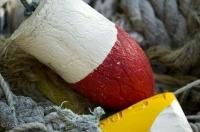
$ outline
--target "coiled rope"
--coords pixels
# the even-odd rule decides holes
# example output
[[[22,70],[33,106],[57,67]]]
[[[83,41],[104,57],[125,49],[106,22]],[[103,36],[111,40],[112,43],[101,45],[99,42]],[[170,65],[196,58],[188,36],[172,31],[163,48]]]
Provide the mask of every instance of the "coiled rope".
[[[108,0],[104,1],[100,0],[90,0],[88,3],[90,4],[97,10],[108,18],[112,20],[123,27],[127,31],[131,34],[134,33],[133,37],[139,42],[142,35],[143,41],[140,43],[146,45],[143,47],[148,48],[148,46],[159,45],[166,47],[171,47],[176,48],[184,45],[183,41],[193,33],[197,30],[199,18],[198,11],[199,2],[195,0]]]

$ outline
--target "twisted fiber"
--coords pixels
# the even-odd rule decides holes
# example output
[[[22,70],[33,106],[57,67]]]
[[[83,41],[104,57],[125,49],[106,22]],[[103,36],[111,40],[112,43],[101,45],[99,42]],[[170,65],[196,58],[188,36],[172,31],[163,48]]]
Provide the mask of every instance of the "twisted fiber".
[[[100,128],[98,128],[100,118],[104,112],[102,108],[98,107],[93,111],[95,112],[90,112],[93,114],[91,115],[84,115],[80,116],[76,114],[75,114],[70,110],[66,109],[62,109],[61,107],[54,106],[53,109],[57,110],[48,114],[44,117],[45,121],[45,124],[36,122],[23,124],[14,128],[8,131],[11,132],[18,132],[35,130],[45,132],[51,132],[55,131],[55,128],[58,131],[68,131],[66,130],[73,131],[81,131],[96,132],[100,132]],[[56,127],[55,125],[57,124],[58,126]]]
[[[101,115],[105,114],[104,113],[103,109],[99,107],[94,110],[94,112],[90,112],[93,114],[91,115],[86,115],[80,116],[76,114],[75,114],[70,110],[61,108],[63,104],[63,102],[60,107],[55,106],[54,109],[55,107],[56,112],[52,112],[48,114],[45,118],[45,123],[47,124],[48,128],[47,128],[45,124],[36,122],[29,123],[23,124],[12,129],[8,132],[17,132],[31,130],[35,130],[35,129],[46,132],[48,131],[52,132],[54,131],[53,126],[51,123],[52,119],[55,123],[60,124],[61,124],[58,128],[60,131],[63,127],[63,125],[67,128],[65,129],[73,130],[71,129],[78,130],[83,130],[88,129],[88,131],[95,131],[99,132],[100,131],[100,127],[99,129],[98,126]],[[11,108],[13,109],[13,113],[16,120],[15,121],[16,126],[18,123],[15,113],[14,101],[13,98],[14,96],[10,89],[8,85],[5,81],[1,74],[0,75],[0,84],[5,95],[8,103]],[[56,113],[56,117],[55,115]]]
[[[194,116],[194,115],[187,116],[187,119],[190,120],[194,120],[195,121],[200,120],[200,113],[198,113],[198,114]]]
[[[191,129],[192,127],[193,132],[200,132],[200,123],[190,123]]]
[[[113,15],[116,10],[116,7],[118,0],[105,0],[104,2],[102,1],[96,1],[96,4],[94,6],[95,9],[101,13],[105,15],[104,16],[110,19],[111,19]],[[112,7],[112,11],[111,9]]]
[[[164,7],[164,16],[165,16],[164,20],[163,20],[166,26],[168,32],[171,37],[175,42],[176,43],[180,43],[185,37],[187,32],[187,28],[186,21],[182,14],[180,12],[178,8],[178,4],[177,4],[176,0],[165,0]]]
[[[15,110],[13,97],[14,97],[13,93],[11,91],[9,86],[6,82],[1,74],[0,75],[0,85],[4,93],[7,100],[7,102],[11,109],[14,115],[15,119],[16,119],[16,116]],[[18,123],[18,121],[16,120],[15,121],[16,126]]]
[[[37,130],[41,132],[41,131],[44,132],[48,132],[46,131],[51,132],[53,132],[53,130],[47,130],[47,126],[46,128],[45,124],[36,122],[32,123],[29,123],[23,124],[14,128],[13,129],[8,131],[9,132],[21,132],[28,131],[29,129],[29,131],[33,130]]]
[[[179,89],[174,92],[175,95],[178,95],[182,93],[184,97],[182,97],[180,101],[181,101],[185,100],[184,101],[188,98],[186,98],[188,95],[190,90],[195,86],[200,85],[200,80],[196,80],[196,81],[190,83],[183,87]],[[190,121],[190,125],[193,131],[194,132],[200,132],[200,113],[195,114],[197,115],[191,115],[187,116],[188,121]]]
[[[149,17],[145,17],[145,15],[142,17],[144,22],[147,27],[144,32],[147,37],[149,41],[156,43],[160,42],[159,41],[155,39],[160,37],[156,35],[158,34],[152,35],[151,33],[156,31],[157,30],[151,27],[159,28],[158,27],[159,23],[161,25],[160,32],[162,32],[164,30],[171,31],[177,36],[172,39],[176,39],[173,41],[179,41],[184,38],[185,28],[181,28],[180,27],[185,23],[182,16],[177,13],[174,13],[178,16],[178,20],[183,20],[183,21],[179,22],[181,21],[177,22],[178,21],[174,19],[174,17],[171,17],[173,11],[178,12],[180,11],[176,10],[169,10],[172,8],[170,7],[177,8],[177,4],[174,4],[177,1],[172,1],[173,4],[172,4],[169,3],[171,2],[166,0],[164,4],[168,5],[168,8],[164,9],[171,12],[168,13],[170,14],[166,14],[162,12],[160,12],[160,17],[156,18],[157,12],[154,12],[154,10],[148,2],[149,1],[141,1],[145,3],[146,4],[141,4],[141,6],[147,7],[146,9],[150,10],[146,12],[144,7],[143,10],[141,8],[143,14],[146,14],[146,16],[154,16],[151,18],[155,18],[157,20],[150,21],[152,20],[147,18]],[[169,26],[174,26],[175,28],[180,28],[180,29],[181,30],[176,30],[173,28],[169,28],[165,29],[165,25]],[[167,34],[168,37],[170,35],[172,37],[173,37],[171,33],[171,35],[167,33],[168,32],[164,32]],[[166,21],[165,22],[160,21],[163,19],[165,19]],[[193,129],[197,128],[193,126],[191,126],[195,124],[191,123],[192,125],[190,126],[194,127]],[[148,24],[153,24],[150,26],[146,25]],[[169,19],[171,20],[169,21],[166,20],[168,19]],[[185,17],[185,12],[184,15]],[[142,26],[144,26],[143,24]],[[165,37],[164,39],[166,39]],[[163,15],[164,14],[166,15]],[[172,18],[172,21],[171,19]]]
[[[142,26],[143,28],[142,18],[140,10],[140,0],[122,0],[121,3],[121,5],[124,10],[124,11],[128,16],[136,31],[141,31],[143,30]]]
[[[156,13],[153,8],[149,1],[145,1],[147,0],[142,0],[140,4],[140,5],[142,16],[143,21],[144,25],[144,34],[147,41],[149,41],[149,43],[154,44],[165,46],[170,45],[171,39],[170,41],[169,35],[165,27],[164,23],[160,18],[156,17]]]
[[[175,0],[133,0],[123,0],[121,5],[124,11],[129,17],[133,25],[133,29],[138,32],[143,33],[147,42],[151,45],[162,45],[164,46],[172,44],[172,43],[176,43],[181,45],[181,41],[185,38],[188,31],[187,30],[187,22],[185,17],[189,17],[189,14],[184,10],[185,8],[189,10],[189,6],[190,2],[185,2],[191,0],[184,0],[184,2],[180,4],[182,10],[180,12],[179,7],[179,3]]]
[[[177,69],[183,73],[187,73],[187,71],[191,69],[192,71],[194,70],[198,75],[198,73],[199,72],[195,71],[194,66],[198,66],[199,61],[200,57],[200,43],[199,45],[200,37],[200,33],[196,33],[192,38],[184,42],[184,46],[175,50],[168,50],[159,46],[148,49],[148,51],[147,53],[150,59],[158,62],[164,65],[173,69]]]
[[[195,86],[200,85],[200,80],[197,80],[193,82],[188,84],[185,86],[179,89],[174,92],[176,96],[177,95],[180,94],[191,89]]]
[[[53,119],[54,123],[59,124],[57,130],[61,130],[64,126],[67,129],[72,130],[76,130],[81,131],[86,130],[90,131],[99,132],[100,130],[100,128],[98,128],[100,118],[104,113],[103,109],[99,107],[94,110],[94,112],[90,112],[93,114],[91,115],[82,115],[82,116],[75,114],[70,110],[61,108],[62,106],[65,102],[62,103],[60,107],[54,106],[55,112],[51,112],[45,117],[45,123],[47,124],[47,128],[46,125],[41,123],[35,122],[23,124],[18,126],[18,120],[16,117],[14,103],[15,105],[14,99],[13,101],[14,96],[10,89],[10,88],[6,82],[5,81],[2,75],[0,73],[0,85],[6,97],[6,99],[10,107],[12,108],[15,120],[16,127],[10,130],[9,132],[18,132],[22,131],[35,130],[35,129],[46,132],[47,131],[53,132],[54,130],[53,123],[52,125],[52,121]],[[55,115],[56,113],[56,117]]]

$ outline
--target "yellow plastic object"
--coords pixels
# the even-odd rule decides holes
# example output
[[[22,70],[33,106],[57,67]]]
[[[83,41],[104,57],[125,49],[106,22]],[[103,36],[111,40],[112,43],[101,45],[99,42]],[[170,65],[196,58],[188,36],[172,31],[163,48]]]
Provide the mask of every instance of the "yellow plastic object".
[[[132,106],[105,119],[101,121],[101,122],[100,126],[103,132],[149,132],[152,125],[154,121],[159,114],[161,112],[172,103],[172,101],[176,100],[176,98],[173,93],[166,93],[162,94],[159,94],[150,98],[144,100]]]

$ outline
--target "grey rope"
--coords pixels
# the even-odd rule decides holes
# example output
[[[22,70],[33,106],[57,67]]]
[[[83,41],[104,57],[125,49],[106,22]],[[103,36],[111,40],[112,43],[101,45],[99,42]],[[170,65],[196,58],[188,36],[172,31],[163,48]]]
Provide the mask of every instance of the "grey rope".
[[[176,95],[178,95],[182,93],[182,96],[180,100],[181,102],[185,101],[188,95],[189,95],[189,91],[195,86],[200,85],[200,80],[195,80],[197,81],[192,82],[181,88],[180,88],[173,93]],[[192,127],[193,132],[200,132],[200,113],[199,113],[195,115],[188,115],[187,118],[190,123],[191,129]]]
[[[188,118],[186,119],[191,120],[200,120],[200,115],[194,115],[196,116],[192,115],[191,115],[186,117]]]
[[[182,14],[183,13],[179,10],[179,6],[177,1],[175,0],[123,0],[121,5],[123,5],[121,7],[127,15],[129,17],[130,21],[133,26],[133,30],[135,30],[135,31],[143,34],[145,38],[145,41],[151,45],[155,45],[171,46],[172,42],[176,42],[178,44],[182,44],[182,40],[186,37],[187,30],[187,26],[186,19]],[[186,4],[183,6],[185,7],[188,5]]]
[[[180,94],[186,91],[191,89],[195,86],[199,85],[200,84],[200,80],[197,80],[193,82],[188,84],[185,86],[179,89],[174,92],[176,96],[177,95]]]
[[[7,102],[12,109],[13,114],[15,119],[15,124],[14,128],[10,128],[9,132],[18,132],[36,130],[44,132],[52,132],[56,130],[58,130],[62,131],[62,130],[66,131],[68,130],[72,132],[73,131],[81,131],[96,132],[100,132],[99,123],[100,117],[104,114],[104,110],[103,109],[99,107],[95,108],[93,112],[92,113],[92,110],[90,115],[78,115],[72,112],[71,110],[62,108],[63,104],[67,102],[65,100],[59,107],[57,106],[50,107],[50,110],[45,110],[46,115],[44,116],[43,114],[42,118],[44,118],[44,121],[40,122],[33,120],[27,124],[26,121],[21,121],[25,118],[20,118],[20,114],[19,116],[19,120],[16,116],[16,111],[19,113],[20,108],[19,108],[15,110],[14,104],[16,103],[17,106],[19,106],[15,100],[14,99],[15,95],[11,92],[9,85],[6,82],[1,74],[0,75],[0,86],[2,89],[5,95]],[[32,117],[34,120],[35,115],[33,114],[34,117]],[[31,103],[30,99],[28,103]],[[17,99],[19,97],[17,96],[16,96]],[[26,109],[26,107],[23,108]]]
[[[200,132],[200,123],[190,123],[191,129],[192,127],[193,132]]]
[[[32,129],[36,130],[35,129],[39,130],[43,132],[47,132],[47,127],[42,123],[35,122],[33,123],[29,123],[23,124],[14,128],[13,129],[8,131],[9,132],[23,132],[29,130],[34,130]]]
[[[13,101],[14,96],[10,89],[9,85],[8,85],[1,74],[0,75],[0,85],[5,95],[7,102],[11,109],[14,115],[15,119],[16,119],[15,107],[14,106],[14,99]],[[18,121],[16,120],[15,121],[16,126],[18,123]]]
[[[193,132],[200,132],[200,113],[196,114],[198,115],[188,115],[187,118],[190,122],[190,124],[193,130]]]

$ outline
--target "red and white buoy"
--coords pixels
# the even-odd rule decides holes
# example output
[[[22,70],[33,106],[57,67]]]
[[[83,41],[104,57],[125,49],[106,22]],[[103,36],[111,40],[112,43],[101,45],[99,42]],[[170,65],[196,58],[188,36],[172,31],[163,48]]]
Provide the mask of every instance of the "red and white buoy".
[[[16,32],[12,35],[11,39],[25,51],[34,56],[40,61],[48,66],[58,73],[63,79],[69,83],[71,83],[76,90],[96,103],[111,109],[122,109],[154,94],[154,81],[152,71],[148,60],[142,50],[134,40],[122,29],[107,19],[81,0],[40,0],[39,6],[33,14],[24,22],[20,26]]]

